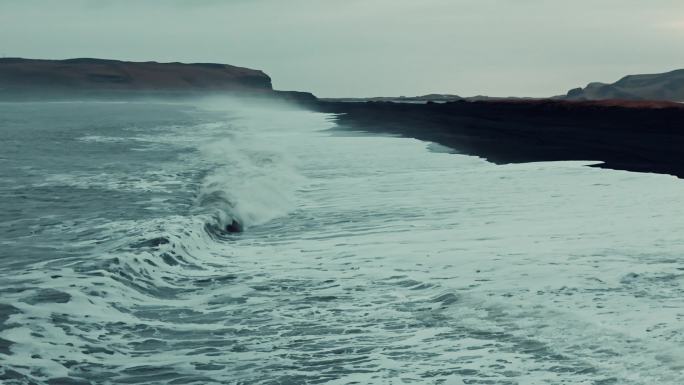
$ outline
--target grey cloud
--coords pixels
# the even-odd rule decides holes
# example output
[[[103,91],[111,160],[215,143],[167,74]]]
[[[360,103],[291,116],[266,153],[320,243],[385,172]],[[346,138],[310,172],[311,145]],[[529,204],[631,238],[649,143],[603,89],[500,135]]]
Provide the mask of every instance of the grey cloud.
[[[262,69],[271,75],[277,88],[308,90],[322,96],[387,95],[445,92],[462,94],[521,95],[543,96],[556,94],[593,80],[612,81],[627,73],[656,72],[684,66],[684,52],[680,48],[684,25],[684,3],[671,1],[602,0],[551,1],[545,0],[288,0],[187,0],[124,0],[115,2],[78,0],[50,1],[28,0],[13,2],[0,0],[0,52],[13,56],[62,58],[90,56],[136,60],[223,62]]]

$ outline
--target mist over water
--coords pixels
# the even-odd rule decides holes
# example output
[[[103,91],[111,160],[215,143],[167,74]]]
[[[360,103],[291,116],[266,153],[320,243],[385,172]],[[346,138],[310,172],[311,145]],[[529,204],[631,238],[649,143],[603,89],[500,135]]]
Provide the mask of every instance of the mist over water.
[[[560,162],[496,166],[478,158],[452,154],[442,148],[412,139],[373,136],[335,130],[330,116],[278,106],[244,105],[227,99],[195,103],[0,103],[0,295],[0,384],[300,384],[304,383],[359,384],[415,383],[420,384],[676,384],[684,382],[684,240],[684,185],[675,177],[588,168],[589,162]],[[244,226],[244,233],[229,233],[224,230],[235,219]]]

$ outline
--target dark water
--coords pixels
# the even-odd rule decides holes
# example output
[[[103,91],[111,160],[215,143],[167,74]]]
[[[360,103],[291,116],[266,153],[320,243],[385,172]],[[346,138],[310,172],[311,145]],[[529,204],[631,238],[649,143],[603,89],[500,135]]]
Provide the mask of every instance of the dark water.
[[[684,263],[684,186],[672,177],[585,168],[579,162],[496,166],[475,158],[450,154],[415,140],[334,133],[328,116],[278,107],[266,108],[219,101],[196,106],[158,103],[0,103],[0,384],[353,384],[461,384],[678,384],[684,380]],[[245,225],[245,233],[232,235],[221,230],[234,219]]]

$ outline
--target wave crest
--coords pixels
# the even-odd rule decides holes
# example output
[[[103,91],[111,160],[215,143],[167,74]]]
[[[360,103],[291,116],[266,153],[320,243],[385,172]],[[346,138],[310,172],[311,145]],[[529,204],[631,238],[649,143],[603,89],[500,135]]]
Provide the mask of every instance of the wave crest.
[[[255,142],[248,139],[237,142],[236,138],[227,138],[201,147],[201,153],[214,164],[218,165],[205,176],[200,187],[196,205],[203,210],[209,210],[218,226],[225,228],[236,221],[244,228],[260,225],[288,214],[295,206],[295,194],[304,179],[295,169],[293,162],[285,152],[264,144]]]

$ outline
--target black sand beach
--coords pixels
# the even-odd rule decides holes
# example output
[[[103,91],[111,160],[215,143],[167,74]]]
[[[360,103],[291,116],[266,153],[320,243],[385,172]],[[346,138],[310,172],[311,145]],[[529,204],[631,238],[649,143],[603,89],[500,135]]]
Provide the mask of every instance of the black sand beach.
[[[684,106],[673,102],[607,101],[564,101],[542,100],[457,101],[452,102],[419,104],[382,102],[351,103],[345,102],[319,102],[317,108],[322,111],[338,113],[337,122],[341,128],[371,132],[396,134],[434,142],[450,147],[460,153],[479,156],[498,164],[541,161],[580,160],[596,160],[605,162],[598,167],[643,172],[661,173],[684,177],[684,131],[681,126],[684,121]]]

